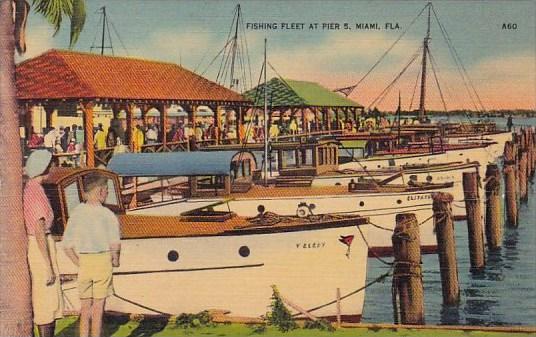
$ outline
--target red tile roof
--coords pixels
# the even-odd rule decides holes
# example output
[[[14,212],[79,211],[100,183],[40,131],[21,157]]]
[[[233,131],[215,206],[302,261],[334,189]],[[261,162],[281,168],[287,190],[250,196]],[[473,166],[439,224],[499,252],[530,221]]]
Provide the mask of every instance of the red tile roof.
[[[23,100],[66,99],[86,99],[90,98],[109,99],[138,100],[208,101],[229,102],[242,102],[246,101],[241,95],[175,64],[131,58],[106,56],[94,54],[59,50],[52,49],[41,55],[18,64],[16,72],[17,92],[17,98]]]

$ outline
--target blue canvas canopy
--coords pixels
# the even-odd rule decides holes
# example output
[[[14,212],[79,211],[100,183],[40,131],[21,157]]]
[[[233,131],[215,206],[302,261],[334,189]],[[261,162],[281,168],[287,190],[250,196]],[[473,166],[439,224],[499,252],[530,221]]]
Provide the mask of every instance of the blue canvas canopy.
[[[208,175],[212,176],[225,175],[230,175],[231,162],[237,151],[218,151],[208,152],[196,151],[194,152],[176,152],[154,153],[124,153],[114,155],[108,164],[107,169],[121,176],[153,177],[156,176],[199,176]]]

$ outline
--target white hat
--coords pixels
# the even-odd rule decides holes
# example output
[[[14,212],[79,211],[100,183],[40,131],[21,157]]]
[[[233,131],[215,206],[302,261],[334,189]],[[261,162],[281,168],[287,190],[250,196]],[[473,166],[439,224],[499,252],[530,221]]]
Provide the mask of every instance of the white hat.
[[[36,150],[31,153],[26,162],[25,169],[27,175],[31,178],[41,175],[46,170],[50,163],[52,156],[51,152],[47,150]]]

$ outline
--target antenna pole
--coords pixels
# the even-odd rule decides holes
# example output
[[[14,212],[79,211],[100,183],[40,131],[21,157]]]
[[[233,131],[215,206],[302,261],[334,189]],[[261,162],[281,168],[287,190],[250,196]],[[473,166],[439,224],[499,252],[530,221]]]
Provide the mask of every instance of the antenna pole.
[[[397,113],[398,121],[398,131],[397,135],[398,141],[398,145],[400,148],[401,132],[401,95],[399,90],[399,97]]]
[[[267,89],[268,91],[267,80],[267,40],[265,37],[264,42],[264,66],[263,70],[264,84],[264,182],[265,186],[267,185],[268,169],[268,145],[269,141],[268,124],[268,112]]]
[[[238,29],[241,11],[241,8],[239,3],[237,6],[237,11],[235,27],[235,31],[233,39],[233,54],[231,62],[230,83],[230,88],[232,89],[234,85],[234,70],[236,54],[237,47]]]
[[[103,15],[103,23],[102,30],[101,47],[101,55],[104,55],[104,42],[105,38],[106,22],[106,7],[104,6],[102,7],[101,7]]]
[[[432,5],[430,1],[427,5],[428,7],[427,29],[427,33],[425,39],[424,37],[423,46],[422,68],[421,75],[422,73],[421,82],[420,98],[419,113],[419,119],[421,122],[424,121],[426,111],[425,110],[426,81],[427,56],[428,52],[428,48],[430,37],[430,21],[431,7]]]

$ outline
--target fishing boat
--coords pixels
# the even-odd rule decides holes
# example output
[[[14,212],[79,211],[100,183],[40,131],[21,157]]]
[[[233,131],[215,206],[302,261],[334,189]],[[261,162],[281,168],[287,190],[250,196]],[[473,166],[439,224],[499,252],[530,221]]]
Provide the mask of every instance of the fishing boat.
[[[163,215],[178,216],[193,209],[210,205],[217,211],[229,210],[241,216],[253,217],[267,211],[286,216],[297,216],[302,217],[324,215],[358,214],[369,218],[373,225],[366,237],[372,253],[391,254],[391,238],[395,223],[395,216],[399,213],[414,213],[421,225],[421,235],[422,251],[429,253],[435,252],[437,245],[433,230],[432,211],[432,193],[440,191],[453,192],[453,182],[442,183],[416,182],[410,185],[396,184],[379,184],[373,180],[355,181],[344,185],[322,186],[315,186],[304,184],[285,184],[269,183],[265,185],[253,183],[253,174],[260,169],[253,154],[248,152],[221,151],[213,152],[196,152],[152,153],[135,153],[119,154],[113,157],[107,168],[123,178],[123,197],[125,205],[129,205],[128,214]],[[158,176],[157,180],[139,184],[139,177],[151,178]]]
[[[71,210],[83,201],[84,175],[100,174],[108,180],[109,192],[104,205],[117,214],[121,228],[121,266],[113,271],[115,294],[107,301],[106,310],[127,313],[170,315],[184,313],[194,313],[209,309],[228,311],[237,316],[258,317],[265,314],[270,303],[272,292],[271,285],[277,285],[280,292],[306,309],[323,306],[313,313],[319,317],[334,318],[337,311],[334,303],[322,306],[333,301],[338,287],[343,295],[352,293],[365,285],[367,256],[367,246],[363,239],[367,231],[367,219],[356,215],[317,216],[311,217],[281,216],[267,211],[252,218],[241,217],[230,211],[219,211],[210,206],[195,209],[178,216],[131,214],[124,210],[118,176],[109,171],[97,169],[58,169],[52,171],[43,186],[52,203],[55,219],[52,231],[57,244],[59,265],[66,310],[78,311],[80,306],[77,287],[77,269],[63,252],[61,239]],[[361,291],[347,297],[342,303],[342,318],[347,321],[360,321],[365,293]]]

